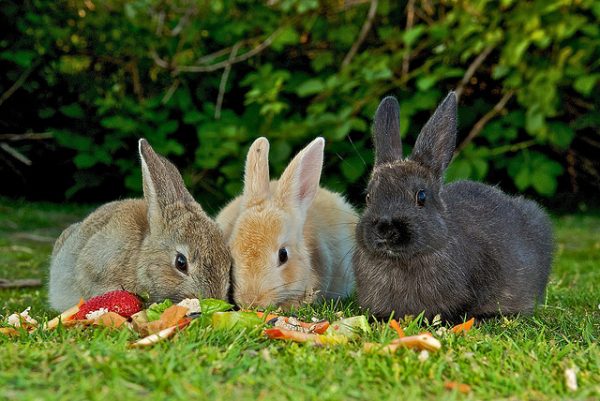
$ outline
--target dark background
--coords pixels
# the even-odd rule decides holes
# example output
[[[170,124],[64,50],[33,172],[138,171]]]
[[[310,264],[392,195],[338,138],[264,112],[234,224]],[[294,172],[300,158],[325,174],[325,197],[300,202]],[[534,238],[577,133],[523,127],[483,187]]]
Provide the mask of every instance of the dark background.
[[[600,100],[600,2],[583,0],[567,6],[558,1],[317,1],[91,1],[32,1],[0,1],[0,24],[4,27],[0,47],[0,195],[30,200],[97,202],[141,194],[141,179],[136,146],[138,137],[146,137],[157,151],[176,163],[194,195],[211,213],[240,191],[246,149],[257,136],[267,136],[271,142],[272,177],[279,175],[293,154],[319,134],[327,139],[323,184],[345,193],[359,206],[372,161],[371,117],[382,96],[393,94],[400,100],[403,144],[408,152],[421,127],[449,90],[460,91],[458,151],[446,179],[470,178],[500,185],[505,191],[533,196],[555,210],[576,210],[597,206],[600,189],[600,114],[597,107]]]

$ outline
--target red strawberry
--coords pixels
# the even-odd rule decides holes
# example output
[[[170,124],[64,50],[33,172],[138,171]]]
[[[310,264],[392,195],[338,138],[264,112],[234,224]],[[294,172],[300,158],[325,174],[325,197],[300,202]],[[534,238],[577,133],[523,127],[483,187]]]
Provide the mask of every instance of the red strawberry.
[[[116,290],[89,299],[80,307],[79,312],[75,315],[74,319],[83,320],[88,313],[104,308],[109,311],[114,312],[126,318],[142,310],[142,302],[135,294],[122,290]]]

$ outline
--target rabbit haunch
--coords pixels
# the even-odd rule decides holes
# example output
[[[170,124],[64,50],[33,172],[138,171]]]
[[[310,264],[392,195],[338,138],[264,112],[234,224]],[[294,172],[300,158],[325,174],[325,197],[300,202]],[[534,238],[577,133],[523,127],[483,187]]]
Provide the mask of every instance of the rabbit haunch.
[[[152,302],[169,298],[175,301],[200,295],[206,297],[225,298],[228,290],[231,258],[219,228],[204,212],[185,187],[181,176],[174,165],[164,158],[156,154],[145,140],[140,140],[139,147],[143,177],[144,199],[131,199],[112,202],[100,207],[81,222],[73,224],[64,231],[54,245],[50,270],[49,299],[51,307],[58,310],[63,310],[77,303],[80,298],[88,298],[114,290],[120,289],[139,294],[148,293]]]
[[[348,295],[352,288],[351,252],[354,245],[354,232],[357,216],[351,206],[339,195],[319,187],[323,156],[324,140],[318,138],[301,151],[290,163],[278,181],[270,181],[268,160],[269,144],[266,138],[258,138],[249,149],[246,163],[243,194],[226,206],[217,217],[217,221],[222,228],[231,250],[234,260],[232,275],[233,296],[236,303],[243,306],[262,306],[273,305],[288,306],[311,301],[315,295],[336,299]]]
[[[375,116],[373,135],[376,146],[376,161],[367,191],[367,205],[356,229],[357,247],[353,260],[359,303],[377,316],[386,317],[393,313],[397,316],[416,315],[424,311],[428,318],[440,313],[446,320],[459,320],[465,315],[483,317],[501,313],[508,314],[531,311],[543,295],[551,266],[553,247],[552,231],[549,219],[536,203],[520,197],[512,197],[494,187],[470,181],[462,181],[443,185],[443,174],[452,157],[456,140],[456,97],[452,92],[441,104],[421,132],[410,156],[403,160],[399,131],[399,108],[395,98],[384,98]]]

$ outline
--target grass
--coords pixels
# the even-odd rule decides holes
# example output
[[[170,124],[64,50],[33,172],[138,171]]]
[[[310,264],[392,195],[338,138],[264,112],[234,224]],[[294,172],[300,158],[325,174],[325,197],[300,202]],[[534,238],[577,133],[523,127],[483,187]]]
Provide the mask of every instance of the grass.
[[[395,355],[364,354],[359,343],[333,348],[321,348],[268,341],[262,338],[259,331],[227,333],[191,328],[169,341],[149,349],[135,350],[125,347],[135,336],[127,331],[112,332],[107,330],[60,330],[10,339],[0,336],[0,399],[88,400],[163,399],[269,400],[294,399],[336,400],[439,399],[460,400],[517,399],[521,400],[600,399],[600,352],[597,344],[600,326],[600,214],[558,216],[555,221],[558,248],[545,303],[533,316],[494,319],[478,324],[466,337],[442,336],[443,349],[422,362],[414,351],[401,350]],[[79,206],[19,203],[0,199],[0,278],[46,278],[52,242],[64,227],[85,215],[91,208]],[[45,288],[0,290],[0,312],[3,316],[31,305],[34,317],[46,318],[55,315],[47,309]],[[351,301],[337,307],[330,305],[306,307],[297,312],[300,316],[334,318],[334,313],[341,310],[347,317],[360,311]],[[384,342],[396,334],[384,324],[374,324],[370,340]],[[470,384],[472,392],[466,395],[444,390],[444,382],[449,380]],[[579,389],[573,392],[565,387],[564,370],[576,366]],[[408,325],[407,334],[437,329],[415,320]]]

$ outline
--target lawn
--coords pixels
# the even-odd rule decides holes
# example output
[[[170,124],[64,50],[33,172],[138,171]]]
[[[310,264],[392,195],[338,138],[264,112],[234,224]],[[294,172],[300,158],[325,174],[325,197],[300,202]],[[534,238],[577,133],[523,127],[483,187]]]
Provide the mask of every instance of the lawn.
[[[600,213],[554,217],[557,245],[556,258],[544,305],[540,306],[534,316],[499,318],[480,323],[465,336],[441,335],[442,349],[421,361],[417,352],[402,349],[394,355],[366,354],[359,343],[336,347],[322,348],[264,340],[259,329],[248,332],[220,332],[192,327],[169,341],[148,349],[127,349],[127,343],[136,337],[127,331],[63,329],[10,339],[0,335],[0,399],[88,400],[155,399],[277,400],[286,399],[344,400],[489,399],[549,400],[562,399],[600,399],[600,351],[597,343],[600,330]],[[92,208],[83,206],[22,203],[0,199],[0,278],[41,278],[46,281],[52,242],[65,227],[85,215]],[[43,319],[54,315],[46,306],[46,288],[0,290],[2,316],[32,306],[32,315]],[[315,317],[333,319],[336,312],[349,316],[361,311],[349,300],[344,305],[305,307],[297,312],[300,318]],[[389,341],[396,335],[387,325],[374,323],[370,341]],[[415,320],[405,324],[408,335],[427,330],[434,332],[439,328]],[[473,390],[467,395],[445,390],[445,381],[468,383]],[[564,372],[568,367],[577,369],[578,390],[572,391],[566,387]]]

